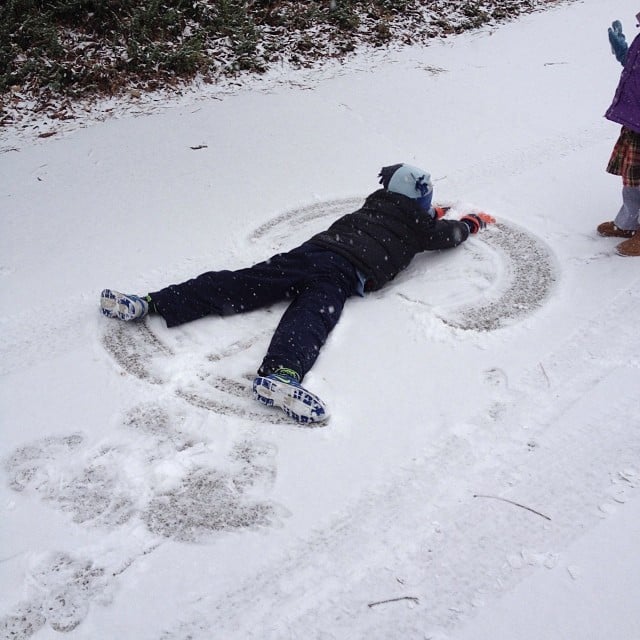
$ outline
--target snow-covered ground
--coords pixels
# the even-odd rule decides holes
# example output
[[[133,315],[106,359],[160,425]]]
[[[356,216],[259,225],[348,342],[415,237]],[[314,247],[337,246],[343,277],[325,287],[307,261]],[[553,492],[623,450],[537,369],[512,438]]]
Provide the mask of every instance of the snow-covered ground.
[[[595,225],[614,216],[620,202],[620,179],[603,171],[619,128],[603,118],[621,73],[605,38],[610,21],[621,18],[630,41],[637,31],[632,0],[586,0],[528,16],[510,24],[392,53],[361,53],[345,65],[286,76],[284,70],[223,95],[194,95],[140,116],[126,113],[42,139],[2,131],[0,162],[1,396],[0,634],[1,638],[178,640],[316,638],[430,638],[434,640],[638,640],[640,636],[640,412],[640,260],[614,255],[615,240],[596,237]],[[352,299],[305,383],[331,406],[332,420],[322,428],[299,428],[256,404],[249,395],[250,380],[283,307],[232,318],[209,318],[169,331],[156,316],[137,326],[104,319],[97,310],[102,287],[144,293],[210,269],[241,267],[302,241],[376,189],[379,167],[404,160],[428,168],[434,177],[437,201],[454,204],[454,214],[480,208],[497,216],[498,224],[454,251],[419,256],[393,284],[364,299]]]

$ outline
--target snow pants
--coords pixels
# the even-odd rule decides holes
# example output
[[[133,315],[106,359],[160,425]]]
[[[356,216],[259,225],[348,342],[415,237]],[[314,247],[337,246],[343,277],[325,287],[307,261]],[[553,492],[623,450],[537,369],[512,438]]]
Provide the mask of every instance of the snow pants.
[[[150,294],[157,311],[165,320],[169,328],[212,314],[224,316],[251,311],[285,300],[291,300],[275,331],[259,371],[260,375],[267,375],[281,367],[293,369],[303,378],[313,365],[330,332],[337,324],[347,298],[358,292],[359,280],[356,268],[341,255],[308,242],[288,252],[278,254],[251,267],[234,271],[227,270],[206,272],[181,284],[175,284]]]

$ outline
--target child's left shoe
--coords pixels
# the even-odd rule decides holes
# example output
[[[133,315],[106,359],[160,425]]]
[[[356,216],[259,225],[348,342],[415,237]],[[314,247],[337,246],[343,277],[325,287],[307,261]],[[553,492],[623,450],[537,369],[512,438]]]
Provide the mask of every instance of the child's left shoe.
[[[636,257],[640,256],[640,231],[636,231],[634,235],[629,239],[617,245],[616,251],[619,255],[627,257]]]
[[[611,237],[630,238],[634,235],[634,231],[630,230],[624,230],[617,227],[613,221],[608,221],[600,224],[597,228],[597,232],[600,236],[605,237]]]
[[[305,389],[296,379],[289,375],[277,372],[264,376],[257,376],[253,382],[253,391],[254,399],[266,406],[279,408],[288,416],[297,422],[303,424],[320,423],[326,421],[329,417],[326,405],[314,394]]]
[[[149,305],[147,301],[136,295],[124,294],[114,290],[106,289],[102,291],[100,304],[102,314],[109,318],[113,318],[125,321],[139,320],[145,317],[149,311]]]

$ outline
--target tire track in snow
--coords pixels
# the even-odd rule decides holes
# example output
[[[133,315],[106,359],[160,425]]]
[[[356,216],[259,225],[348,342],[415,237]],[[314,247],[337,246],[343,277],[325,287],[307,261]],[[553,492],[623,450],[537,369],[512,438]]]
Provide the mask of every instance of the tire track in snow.
[[[59,314],[42,315],[30,311],[14,313],[0,318],[0,331],[2,338],[0,345],[0,376],[22,371],[33,365],[69,352],[78,347],[78,336],[82,334],[84,328],[78,316]],[[78,297],[69,296],[65,304],[72,308],[82,308],[84,302]]]
[[[522,175],[559,158],[568,157],[578,151],[583,151],[605,142],[615,143],[615,133],[612,140],[611,126],[604,121],[592,127],[575,131],[570,133],[564,132],[537,141],[518,148],[511,148],[508,152],[486,157],[479,162],[467,167],[456,167],[455,176],[442,178],[450,181],[452,192],[463,191],[465,186],[471,184],[493,183],[497,174],[504,180]]]

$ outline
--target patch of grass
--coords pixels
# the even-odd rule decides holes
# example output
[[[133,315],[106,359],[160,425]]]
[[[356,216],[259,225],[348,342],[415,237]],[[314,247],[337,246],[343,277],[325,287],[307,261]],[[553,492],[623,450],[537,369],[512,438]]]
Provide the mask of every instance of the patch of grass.
[[[515,17],[524,12],[571,0],[366,0],[312,0],[303,3],[286,0],[1,0],[0,5],[0,97],[27,96],[35,105],[62,99],[81,99],[120,92],[127,88],[150,89],[182,83],[200,74],[211,83],[221,76],[242,73],[262,73],[274,62],[283,62],[297,66],[307,66],[331,57],[342,57],[360,46],[387,46],[393,42],[410,43],[459,32],[491,22]]]

